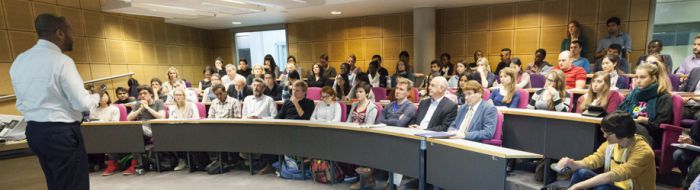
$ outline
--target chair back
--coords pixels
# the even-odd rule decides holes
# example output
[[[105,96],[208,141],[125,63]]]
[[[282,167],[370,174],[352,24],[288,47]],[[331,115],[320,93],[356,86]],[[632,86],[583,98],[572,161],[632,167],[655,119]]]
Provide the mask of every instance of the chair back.
[[[347,118],[347,105],[344,103],[346,102],[338,101],[339,105],[340,103],[341,111],[341,122],[346,122]]]
[[[534,88],[543,88],[546,80],[545,76],[544,76],[540,74],[534,73],[535,74],[530,74],[530,79],[531,87]]]
[[[197,108],[199,113],[200,119],[204,119],[207,118],[206,108],[205,105],[199,102],[194,103],[196,104]]]
[[[482,97],[484,101],[488,101],[491,94],[490,90],[488,88],[484,88],[483,90],[483,94]]]
[[[497,121],[496,130],[492,139],[486,140],[482,140],[482,143],[484,143],[496,146],[502,146],[502,126],[504,118],[504,116],[499,110],[497,113]]]
[[[307,89],[307,93],[306,96],[308,99],[315,100],[321,100],[321,88],[317,87],[310,87]]]
[[[375,122],[376,124],[383,110],[383,108],[382,104],[378,102],[374,102],[374,104],[375,104],[377,108],[377,112],[375,120]]]
[[[119,121],[127,121],[127,110],[125,105],[121,104],[113,104],[114,106],[118,108],[119,112]]]
[[[372,91],[374,95],[375,101],[386,100],[387,100],[387,92],[386,88],[380,87],[372,87]]]
[[[517,89],[517,93],[518,93],[520,99],[519,100],[518,108],[523,109],[527,108],[527,106],[529,102],[529,93],[527,90],[523,89]]]

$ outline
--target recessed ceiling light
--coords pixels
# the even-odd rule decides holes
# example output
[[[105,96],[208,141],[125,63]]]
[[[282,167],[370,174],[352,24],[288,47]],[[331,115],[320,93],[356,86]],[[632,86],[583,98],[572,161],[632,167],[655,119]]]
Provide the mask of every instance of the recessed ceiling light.
[[[331,11],[331,14],[335,15],[339,15],[343,13],[340,11]]]
[[[239,25],[243,23],[241,22],[235,21],[233,22],[232,23],[232,24],[237,25]]]

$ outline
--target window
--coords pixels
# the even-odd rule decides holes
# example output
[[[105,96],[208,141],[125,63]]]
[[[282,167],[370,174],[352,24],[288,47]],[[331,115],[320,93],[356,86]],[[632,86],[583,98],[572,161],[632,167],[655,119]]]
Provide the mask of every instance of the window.
[[[254,65],[263,65],[264,57],[268,54],[272,55],[279,69],[281,70],[286,67],[287,55],[286,34],[285,30],[266,30],[268,31],[245,32],[235,33],[236,41],[236,51],[239,59],[244,58],[248,61],[251,67]]]

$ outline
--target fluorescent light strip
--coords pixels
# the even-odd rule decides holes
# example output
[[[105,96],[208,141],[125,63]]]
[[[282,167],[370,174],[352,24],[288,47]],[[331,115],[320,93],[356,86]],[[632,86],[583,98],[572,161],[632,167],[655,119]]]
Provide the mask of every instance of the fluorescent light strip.
[[[206,6],[210,6],[224,8],[236,9],[243,10],[258,12],[266,11],[265,10],[265,8],[257,7],[254,8],[250,6],[243,6],[239,7],[235,6],[225,5],[208,2],[202,2],[201,4]]]

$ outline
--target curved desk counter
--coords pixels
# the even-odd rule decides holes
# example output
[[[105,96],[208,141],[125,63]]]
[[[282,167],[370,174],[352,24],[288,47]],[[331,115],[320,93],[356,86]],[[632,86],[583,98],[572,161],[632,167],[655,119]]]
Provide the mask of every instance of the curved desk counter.
[[[124,122],[84,123],[82,129],[86,147],[90,153],[129,152],[135,152],[127,141],[132,140],[143,144],[140,124],[149,124],[153,132],[154,151],[248,152],[256,153],[294,155],[345,162],[371,167],[417,177],[421,176],[421,170],[427,168],[428,182],[441,187],[461,189],[465,187],[505,187],[505,169],[506,159],[515,158],[541,158],[541,155],[535,154],[463,140],[426,139],[414,135],[427,131],[398,127],[361,128],[354,124],[319,122],[296,120],[258,120],[240,119],[212,120],[153,120],[145,122]],[[457,180],[454,176],[465,176],[466,180]],[[421,158],[428,162],[421,162]]]
[[[504,114],[503,133],[503,146],[508,148],[541,154],[546,158],[560,158],[565,156],[576,158],[582,158],[592,153],[602,142],[602,137],[599,125],[603,118],[599,118],[583,116],[579,113],[557,112],[538,110],[520,109],[501,107],[496,108]]]

